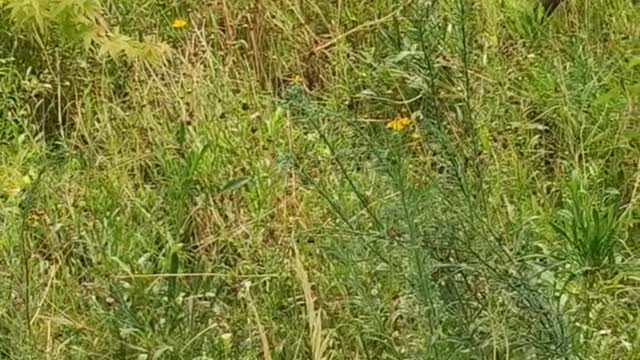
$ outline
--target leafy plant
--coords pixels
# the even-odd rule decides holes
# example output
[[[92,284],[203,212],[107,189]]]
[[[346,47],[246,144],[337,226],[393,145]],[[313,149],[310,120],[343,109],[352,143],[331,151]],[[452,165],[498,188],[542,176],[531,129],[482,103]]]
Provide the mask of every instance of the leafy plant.
[[[616,249],[620,240],[622,209],[620,205],[620,196],[616,192],[610,191],[603,194],[588,188],[584,180],[575,174],[569,185],[564,208],[558,212],[557,218],[552,224],[553,228],[563,241],[568,256],[580,271],[595,272],[608,269],[615,264]]]
[[[99,54],[107,54],[114,58],[121,55],[125,55],[131,58],[141,58],[147,60],[158,61],[168,48],[163,44],[135,40],[127,36],[111,31],[105,19],[102,15],[103,10],[99,0],[7,0],[0,9],[8,12],[8,17],[15,27],[34,37],[43,50],[50,46],[64,46],[66,42],[83,44],[86,49],[97,46]]]

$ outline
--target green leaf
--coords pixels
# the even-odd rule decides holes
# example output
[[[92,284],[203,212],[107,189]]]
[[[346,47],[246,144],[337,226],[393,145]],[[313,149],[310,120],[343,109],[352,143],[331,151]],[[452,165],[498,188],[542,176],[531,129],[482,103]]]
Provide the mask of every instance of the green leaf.
[[[45,28],[45,21],[49,15],[47,9],[42,7],[39,1],[35,0],[25,0],[21,1],[15,1],[9,2],[5,7],[10,10],[10,17],[15,24],[26,28],[32,26],[36,27],[41,33]]]
[[[251,179],[251,177],[247,176],[243,176],[232,180],[226,183],[222,188],[219,193],[229,192],[230,191],[234,191],[248,184]]]
[[[127,36],[119,34],[115,34],[109,39],[103,42],[101,47],[99,51],[99,55],[103,56],[107,54],[113,58],[117,58],[120,54],[125,53],[129,53],[131,50],[131,46],[130,44],[131,38]]]

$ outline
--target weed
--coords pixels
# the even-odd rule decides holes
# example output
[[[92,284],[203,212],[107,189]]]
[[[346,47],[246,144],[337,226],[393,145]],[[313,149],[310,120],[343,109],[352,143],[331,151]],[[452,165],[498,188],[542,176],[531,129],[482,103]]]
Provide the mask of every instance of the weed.
[[[638,44],[640,13],[630,0],[567,1],[547,15],[533,0],[349,1],[192,1],[0,0],[0,241],[0,358],[274,359],[638,359],[638,207],[639,201]]]

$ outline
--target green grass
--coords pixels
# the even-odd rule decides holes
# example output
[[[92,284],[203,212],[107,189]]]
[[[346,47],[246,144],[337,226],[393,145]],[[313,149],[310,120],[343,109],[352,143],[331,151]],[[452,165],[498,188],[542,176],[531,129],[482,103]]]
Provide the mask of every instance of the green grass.
[[[551,17],[541,22],[531,0],[366,1],[155,1],[30,1],[0,0],[0,265],[0,359],[640,359],[640,258],[640,125],[637,120],[640,100],[640,8],[631,0],[569,0]],[[413,119],[408,129],[392,131],[385,124],[400,116]],[[170,27],[176,17],[189,20],[186,30]]]

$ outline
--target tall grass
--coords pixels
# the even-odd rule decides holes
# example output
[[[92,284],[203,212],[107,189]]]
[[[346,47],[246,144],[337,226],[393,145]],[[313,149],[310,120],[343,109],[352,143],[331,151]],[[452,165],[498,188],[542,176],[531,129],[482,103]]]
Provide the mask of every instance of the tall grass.
[[[0,92],[0,357],[6,358],[289,359],[636,359],[638,355],[638,183],[637,65],[638,8],[628,0],[567,2],[543,22],[532,1],[462,0],[389,2],[309,1],[124,2],[118,1],[1,1]],[[403,119],[407,128],[387,126],[392,119]],[[188,22],[184,29],[170,26],[178,18]]]

